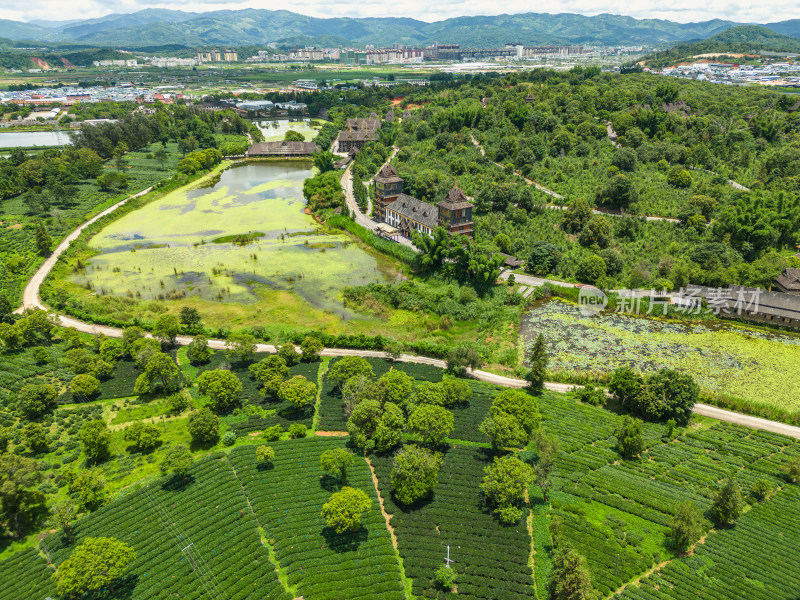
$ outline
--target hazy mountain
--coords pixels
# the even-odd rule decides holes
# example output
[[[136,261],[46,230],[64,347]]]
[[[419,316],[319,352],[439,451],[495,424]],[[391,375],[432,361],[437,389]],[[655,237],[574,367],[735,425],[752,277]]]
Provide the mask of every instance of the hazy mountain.
[[[0,20],[0,36],[18,40],[35,40],[88,45],[134,47],[179,44],[190,46],[222,45],[227,46],[258,45],[289,40],[320,44],[323,40],[340,39],[356,45],[366,44],[385,45],[397,42],[412,45],[425,45],[438,41],[442,43],[458,43],[465,47],[491,47],[514,41],[528,44],[635,45],[669,44],[707,38],[737,25],[733,22],[718,19],[687,24],[655,19],[636,19],[626,16],[603,14],[589,17],[575,14],[531,14],[461,17],[428,23],[409,18],[315,18],[281,10],[275,11],[251,9],[195,13],[157,9],[149,9],[130,14],[115,14],[100,18],[73,22],[42,21],[38,24]],[[768,24],[769,28],[777,32],[800,36],[800,20]]]
[[[800,39],[784,35],[762,26],[738,26],[726,30],[709,38],[689,43],[677,44],[668,49],[646,56],[642,59],[650,68],[659,68],[689,61],[695,56],[714,53],[747,54],[763,51],[782,52],[800,52]]]

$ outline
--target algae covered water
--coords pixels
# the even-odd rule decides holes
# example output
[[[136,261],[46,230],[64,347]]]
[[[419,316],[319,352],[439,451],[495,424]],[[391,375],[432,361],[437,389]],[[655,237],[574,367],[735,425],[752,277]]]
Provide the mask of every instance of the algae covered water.
[[[225,302],[251,303],[259,300],[259,291],[268,288],[294,292],[317,308],[348,316],[340,298],[343,287],[385,280],[391,276],[389,267],[342,235],[325,234],[312,217],[304,212],[306,202],[302,194],[303,181],[311,175],[311,163],[284,161],[240,165],[224,170],[215,185],[200,189],[175,191],[128,214],[106,227],[92,239],[91,245],[98,252],[83,269],[72,276],[73,282],[89,287],[99,294],[125,295],[143,299],[178,299],[190,295],[201,295],[204,299]]]

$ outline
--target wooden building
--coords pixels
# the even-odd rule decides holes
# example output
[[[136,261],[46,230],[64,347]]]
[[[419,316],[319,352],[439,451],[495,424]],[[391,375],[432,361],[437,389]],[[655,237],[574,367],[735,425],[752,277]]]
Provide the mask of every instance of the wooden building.
[[[384,215],[386,223],[398,229],[403,236],[410,239],[415,230],[430,236],[437,225],[437,212],[435,207],[423,201],[406,194],[401,193],[398,198],[385,209]]]
[[[796,295],[800,295],[800,268],[789,268],[776,278],[773,286],[776,291]]]
[[[373,179],[375,186],[375,214],[381,216],[385,215],[386,208],[398,198],[403,193],[403,180],[398,174],[392,165],[387,164],[383,166],[377,175]]]
[[[339,152],[348,152],[353,149],[360,150],[366,143],[376,141],[380,138],[378,132],[381,126],[381,122],[374,113],[368,118],[351,118],[347,119],[345,130],[341,130],[337,139]]]
[[[474,207],[468,200],[464,192],[459,187],[454,187],[448,193],[445,199],[437,204],[438,212],[438,225],[446,229],[450,235],[462,234],[472,238],[473,230],[473,226],[472,211]]]
[[[263,142],[254,144],[246,151],[246,157],[282,156],[286,157],[303,156],[308,156],[314,154],[319,149],[316,143],[311,142],[289,141],[278,141],[274,142]]]

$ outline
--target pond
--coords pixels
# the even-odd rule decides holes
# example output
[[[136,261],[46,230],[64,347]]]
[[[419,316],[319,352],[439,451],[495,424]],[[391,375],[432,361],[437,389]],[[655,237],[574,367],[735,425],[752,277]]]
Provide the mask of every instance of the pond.
[[[305,210],[306,202],[302,194],[303,181],[313,173],[308,162],[267,162],[235,166],[223,171],[218,181],[207,188],[175,191],[136,210],[111,223],[92,239],[91,245],[98,252],[81,271],[70,276],[73,282],[89,287],[98,293],[125,295],[143,299],[177,299],[190,295],[200,295],[203,299],[231,303],[256,303],[263,287],[293,292],[315,307],[346,317],[352,316],[343,306],[341,295],[343,287],[385,281],[394,275],[390,266],[357,246],[347,236],[326,234]]]
[[[264,136],[264,141],[283,141],[286,133],[291,130],[301,133],[305,136],[305,141],[312,141],[316,135],[319,127],[324,122],[317,120],[306,119],[300,120],[277,119],[273,120],[263,120],[254,122]]]
[[[550,358],[548,370],[590,374],[604,374],[626,365],[643,372],[653,372],[665,367],[692,374],[701,387],[761,404],[776,406],[789,410],[800,410],[800,379],[792,375],[800,372],[800,337],[787,334],[777,334],[728,322],[713,321],[703,324],[631,316],[607,312],[592,316],[583,316],[577,305],[559,300],[539,302],[523,316],[520,328],[520,337],[528,356],[538,333],[544,334]]]
[[[71,144],[70,138],[67,132],[61,131],[31,131],[27,132],[0,132],[0,148],[7,148],[43,146],[58,146]]]

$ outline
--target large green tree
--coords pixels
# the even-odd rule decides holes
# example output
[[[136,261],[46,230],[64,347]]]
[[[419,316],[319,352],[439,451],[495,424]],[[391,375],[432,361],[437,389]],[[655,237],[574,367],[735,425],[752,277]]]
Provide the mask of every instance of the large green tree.
[[[406,445],[395,456],[391,473],[394,497],[400,502],[406,505],[410,505],[430,494],[437,483],[438,474],[442,463],[442,456],[429,450],[413,445]]]
[[[89,536],[76,548],[69,557],[60,564],[53,575],[59,594],[69,597],[77,597],[90,592],[98,592],[107,586],[113,594],[115,582],[125,573],[127,567],[137,556],[132,547],[114,538],[106,537],[93,538]]]
[[[202,373],[197,379],[198,391],[209,398],[209,406],[215,413],[220,414],[228,413],[241,404],[242,382],[233,372],[228,370],[214,369]]]
[[[598,600],[601,596],[593,587],[590,574],[586,564],[585,558],[569,547],[563,547],[558,549],[553,559],[553,566],[547,582],[547,600]]]
[[[526,492],[533,479],[533,474],[531,468],[514,455],[507,455],[502,457],[494,459],[493,463],[484,469],[485,476],[481,485],[481,489],[493,511],[502,523],[509,524],[518,522],[522,515],[520,507],[524,501]]]
[[[83,446],[84,452],[89,462],[94,463],[101,462],[109,456],[110,448],[110,432],[104,420],[100,419],[84,422],[80,430],[80,436]]]
[[[440,446],[448,435],[452,432],[454,425],[454,417],[452,413],[443,407],[434,405],[424,404],[417,407],[409,417],[407,425],[410,432],[421,436],[425,443],[434,448]]]
[[[325,517],[327,526],[339,534],[347,532],[356,532],[360,526],[362,515],[372,507],[372,501],[366,493],[361,490],[350,487],[345,487],[331,496],[328,502],[323,505],[321,516]]]
[[[347,468],[352,465],[355,459],[354,455],[349,451],[343,448],[333,448],[322,453],[320,457],[320,464],[322,469],[327,472],[339,476],[342,486],[347,486]]]

